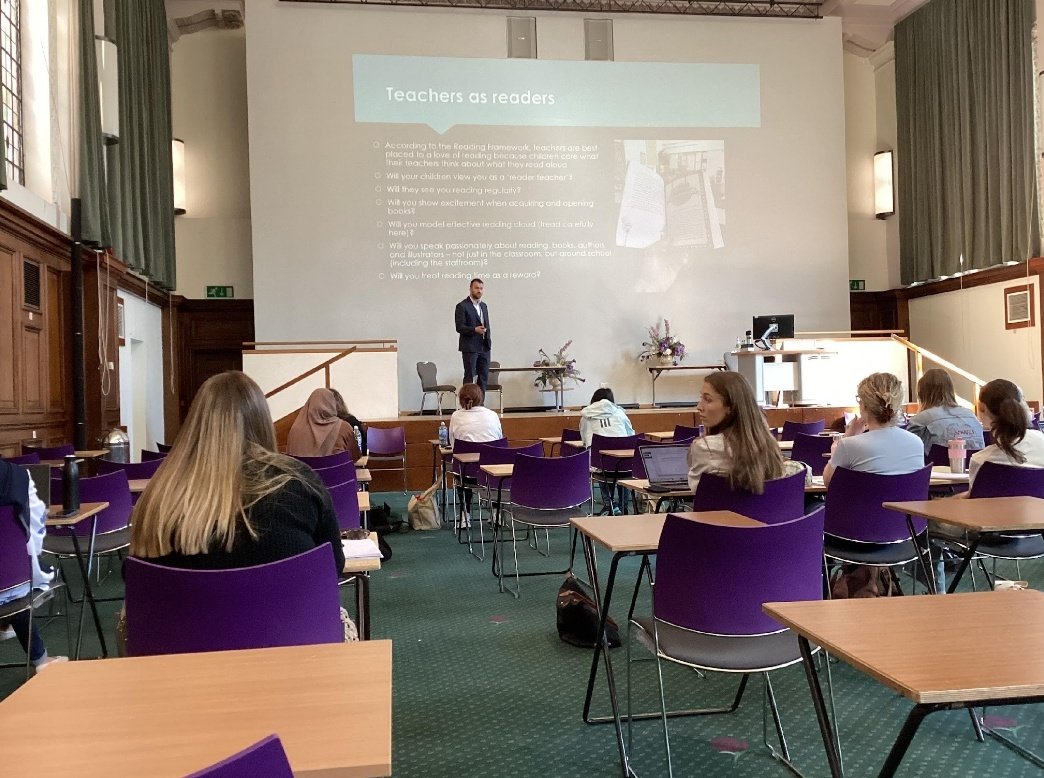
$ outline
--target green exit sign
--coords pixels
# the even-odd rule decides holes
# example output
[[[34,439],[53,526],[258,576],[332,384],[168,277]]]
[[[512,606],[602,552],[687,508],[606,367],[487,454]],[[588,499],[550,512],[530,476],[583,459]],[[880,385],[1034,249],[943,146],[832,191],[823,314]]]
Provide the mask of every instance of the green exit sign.
[[[234,298],[234,290],[232,286],[212,286],[208,285],[206,288],[206,298],[211,299],[229,299]]]
[[[865,291],[865,280],[850,280],[850,291]]]

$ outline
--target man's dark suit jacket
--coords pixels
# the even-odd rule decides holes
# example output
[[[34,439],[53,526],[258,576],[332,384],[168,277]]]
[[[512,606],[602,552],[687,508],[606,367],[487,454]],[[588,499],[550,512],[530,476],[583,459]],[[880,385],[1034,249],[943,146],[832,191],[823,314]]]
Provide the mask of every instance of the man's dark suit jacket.
[[[466,353],[479,353],[491,351],[491,341],[488,309],[485,302],[479,302],[486,328],[484,336],[475,332],[475,328],[484,322],[478,321],[480,319],[469,296],[455,306],[455,323],[459,338],[458,351]]]

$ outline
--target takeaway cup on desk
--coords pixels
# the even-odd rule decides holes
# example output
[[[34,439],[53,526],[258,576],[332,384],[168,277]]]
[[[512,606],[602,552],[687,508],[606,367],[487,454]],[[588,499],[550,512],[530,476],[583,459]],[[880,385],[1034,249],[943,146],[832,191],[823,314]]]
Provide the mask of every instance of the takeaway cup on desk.
[[[963,439],[953,439],[948,441],[948,455],[951,472],[957,474],[962,474],[966,472],[966,441]]]

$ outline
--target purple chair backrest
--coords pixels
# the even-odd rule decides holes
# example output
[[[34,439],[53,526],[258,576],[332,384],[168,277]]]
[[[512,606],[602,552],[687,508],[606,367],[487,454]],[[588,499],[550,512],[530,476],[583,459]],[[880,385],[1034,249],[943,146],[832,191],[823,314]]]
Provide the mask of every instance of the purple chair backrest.
[[[799,433],[793,437],[794,444],[791,453],[791,459],[802,462],[810,466],[813,475],[822,475],[828,460],[823,455],[829,453],[834,439],[828,436]]]
[[[157,442],[156,445],[157,450],[161,453],[169,453],[173,446]]]
[[[678,443],[689,441],[700,435],[700,431],[699,427],[696,427],[679,424],[675,426],[673,440]]]
[[[383,457],[404,455],[406,446],[404,427],[383,428],[367,426],[367,449],[371,457]]]
[[[342,642],[344,638],[339,609],[338,579],[329,542],[293,557],[258,566],[223,570],[195,570],[167,567],[129,556],[124,565],[128,655],[132,656],[244,649]]]
[[[904,515],[882,507],[883,502],[927,500],[931,466],[913,472],[899,475],[882,475],[837,468],[832,475],[826,498],[825,532],[836,537],[867,543],[888,543],[909,540],[909,533]],[[912,521],[915,532],[919,534],[927,527],[927,520],[913,517]]]
[[[350,460],[347,462],[328,467],[318,468],[314,468],[314,472],[318,475],[320,479],[327,487],[350,482],[357,485],[357,473],[355,464]]]
[[[163,458],[137,463],[127,463],[115,462],[101,458],[95,461],[95,470],[97,475],[102,475],[120,471],[125,472],[129,480],[144,479],[149,479],[153,477],[163,463]]]
[[[707,473],[701,476],[694,496],[693,507],[694,511],[729,510],[768,524],[776,524],[790,521],[805,514],[804,496],[805,477],[803,471],[792,475],[765,482],[764,492],[759,496],[743,490],[733,490],[726,476]]]
[[[630,473],[633,457],[622,459],[602,456],[600,451],[618,449],[635,449],[640,444],[644,442],[639,435],[613,437],[593,434],[590,448],[591,454],[591,465],[600,469],[618,473]]]
[[[28,464],[39,464],[41,459],[38,453],[30,453],[17,456],[7,457],[3,457],[4,461],[13,464],[27,465]]]
[[[165,459],[167,455],[167,452],[160,452],[143,449],[140,452],[140,462],[146,462]]]
[[[561,437],[563,442],[570,441],[579,441],[583,439],[579,429],[572,429],[564,428]]]
[[[825,419],[816,421],[804,423],[800,422],[784,421],[781,432],[780,440],[785,441],[789,441],[794,440],[794,436],[799,433],[809,435],[817,435],[825,429]]]
[[[765,602],[821,600],[822,593],[824,507],[819,507],[813,512],[787,522],[761,527],[730,527],[707,524],[668,514],[660,538],[656,563],[656,583],[653,594],[653,613],[656,618],[690,630],[723,635],[757,635],[782,631],[782,626],[761,611]]]
[[[211,766],[191,774],[186,778],[273,778],[293,778],[293,773],[279,737],[275,735],[271,735],[235,754]]]
[[[123,469],[114,472],[90,478],[79,478],[80,503],[99,502],[108,502],[109,506],[97,515],[97,535],[125,529],[129,526],[133,504],[127,476]],[[69,527],[52,527],[47,532],[57,535],[67,535],[73,532],[80,536],[90,535],[92,520],[85,520]],[[61,470],[55,470],[52,475],[51,484],[51,504],[62,504],[62,489]]]
[[[327,487],[329,492],[340,530],[344,531],[359,528],[361,523],[358,486],[354,479],[351,481]]]
[[[994,439],[991,430],[985,428],[983,432],[984,442],[984,446],[989,446],[994,444]]]
[[[481,470],[482,465],[514,464],[518,456],[523,455],[535,457],[543,457],[543,443],[539,441],[528,445],[516,447],[504,446],[493,444],[483,444],[479,452],[480,456],[477,477],[480,487],[510,489],[511,478],[499,478],[488,475]]]
[[[59,459],[63,459],[64,457],[75,453],[75,447],[71,444],[65,444],[53,447],[39,447],[22,444],[22,455],[36,453],[41,460]]]
[[[328,455],[311,457],[307,456],[295,456],[294,458],[315,469],[319,469],[352,462],[351,455],[348,451]]]
[[[577,507],[591,500],[590,467],[590,452],[586,450],[574,455],[551,458],[517,455],[512,480],[512,502],[523,507],[545,510]]]
[[[508,440],[504,437],[489,441],[469,441],[457,439],[453,442],[453,454],[481,454],[486,448],[491,447],[507,448]],[[477,480],[480,472],[480,462],[464,463],[454,458],[452,462],[452,470],[456,475],[473,480]]]
[[[27,529],[18,516],[13,506],[3,504],[0,508],[0,594],[13,587],[23,585],[31,581],[31,562],[26,546],[28,535]]]
[[[926,464],[942,466],[949,466],[949,450],[947,446],[933,444],[930,449],[926,459]],[[965,453],[966,462],[976,450],[966,448]]]
[[[981,464],[969,494],[969,498],[980,498],[1018,496],[1028,496],[1044,498],[1044,469],[1020,467],[991,462]]]

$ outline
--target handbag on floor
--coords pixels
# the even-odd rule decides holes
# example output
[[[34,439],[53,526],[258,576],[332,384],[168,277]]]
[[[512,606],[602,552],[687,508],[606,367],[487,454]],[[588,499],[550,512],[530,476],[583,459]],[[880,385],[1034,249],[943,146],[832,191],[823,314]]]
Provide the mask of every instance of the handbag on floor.
[[[836,571],[831,583],[831,599],[866,598],[896,596],[902,594],[891,568],[863,565],[844,564]]]
[[[593,600],[586,592],[577,579],[570,573],[566,578],[558,593],[556,609],[558,634],[561,640],[575,646],[587,648],[594,648],[598,637],[599,617],[597,608]],[[617,648],[621,645],[618,626],[611,616],[606,623],[606,633],[610,647]]]
[[[422,493],[411,497],[408,504],[408,515],[410,527],[415,530],[435,530],[441,528],[441,523],[437,497],[438,484],[434,484]]]

